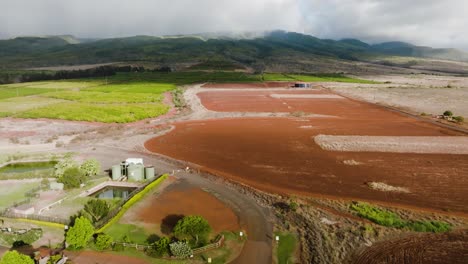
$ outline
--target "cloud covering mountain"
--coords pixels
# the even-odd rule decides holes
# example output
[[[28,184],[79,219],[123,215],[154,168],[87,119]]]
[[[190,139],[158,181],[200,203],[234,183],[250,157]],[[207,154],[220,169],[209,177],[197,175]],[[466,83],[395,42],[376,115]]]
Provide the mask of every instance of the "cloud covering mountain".
[[[388,1],[384,0],[243,0],[230,1],[210,0],[180,0],[174,1],[158,0],[23,0],[0,0],[0,38],[8,38],[21,35],[53,35],[70,34],[81,37],[102,38],[138,35],[163,35],[186,34],[205,32],[222,32],[263,31],[281,29],[310,34],[322,38],[356,38],[371,42],[381,42],[391,40],[407,41],[419,45],[439,47],[452,47],[468,50],[468,32],[464,26],[468,24],[468,2],[463,0],[415,0],[411,1],[397,0]]]

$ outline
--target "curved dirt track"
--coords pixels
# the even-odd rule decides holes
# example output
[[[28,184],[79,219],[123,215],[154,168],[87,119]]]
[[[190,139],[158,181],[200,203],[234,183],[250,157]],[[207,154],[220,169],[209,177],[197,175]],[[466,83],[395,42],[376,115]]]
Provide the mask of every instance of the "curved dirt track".
[[[450,233],[434,234],[424,234],[412,235],[408,237],[385,242],[381,242],[366,249],[355,258],[353,264],[444,264],[448,263],[453,264],[463,264],[467,263],[468,257],[468,230],[463,230]]]

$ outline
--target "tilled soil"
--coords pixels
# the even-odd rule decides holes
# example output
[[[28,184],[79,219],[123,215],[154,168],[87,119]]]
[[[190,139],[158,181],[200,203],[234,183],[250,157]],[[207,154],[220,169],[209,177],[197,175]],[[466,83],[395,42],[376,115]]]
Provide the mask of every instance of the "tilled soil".
[[[435,234],[425,234],[411,235],[407,237],[379,243],[366,249],[355,258],[353,263],[360,264],[443,264],[447,263],[454,264],[462,264],[467,263],[468,257],[468,230],[462,230],[449,233]]]
[[[354,152],[341,153],[323,150],[311,140],[316,134],[359,135],[413,136],[435,136],[460,135],[455,132],[393,113],[371,105],[350,100],[340,100],[339,104],[328,101],[325,108],[315,107],[324,114],[336,115],[341,118],[247,118],[193,121],[175,123],[176,128],[166,135],[147,141],[145,145],[147,149],[167,156],[201,165],[203,169],[214,174],[245,183],[259,189],[280,194],[321,195],[344,198],[370,200],[428,209],[448,210],[466,213],[468,180],[459,175],[468,175],[468,155]],[[371,189],[367,186],[366,182],[383,182],[393,186],[399,186],[410,189],[410,193],[391,194]],[[343,160],[354,160],[362,164],[357,166],[344,165]]]

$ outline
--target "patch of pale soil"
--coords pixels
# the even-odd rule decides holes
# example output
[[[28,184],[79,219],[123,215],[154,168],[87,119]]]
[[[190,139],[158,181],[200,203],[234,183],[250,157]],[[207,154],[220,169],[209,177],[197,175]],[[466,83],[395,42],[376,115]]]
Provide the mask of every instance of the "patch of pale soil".
[[[294,113],[282,112],[277,113],[265,112],[218,112],[209,110],[203,106],[200,99],[197,94],[202,92],[214,90],[207,88],[202,88],[201,85],[195,85],[187,89],[184,93],[184,97],[185,101],[192,109],[192,113],[180,119],[183,120],[193,120],[216,119],[226,118],[253,117],[290,117],[294,116]],[[315,118],[332,118],[337,116],[314,114],[303,114],[302,117]],[[273,90],[284,91],[290,89],[280,88],[275,88],[271,89],[243,89],[243,91],[260,91]],[[236,89],[217,89],[217,91],[225,90],[227,91],[231,91]]]
[[[338,95],[332,94],[271,94],[269,95],[273,98],[280,98],[291,99],[344,99],[344,97]]]
[[[345,136],[323,135],[314,136],[314,140],[323,150],[336,151],[365,152],[385,152],[408,153],[427,153],[450,154],[468,154],[468,137],[456,136],[402,136]]]
[[[404,187],[400,187],[392,186],[382,182],[370,182],[366,184],[372,189],[380,191],[389,192],[409,193],[410,193],[409,189]]]
[[[359,162],[358,162],[354,160],[345,160],[344,159],[343,164],[353,166],[360,165],[363,163]]]

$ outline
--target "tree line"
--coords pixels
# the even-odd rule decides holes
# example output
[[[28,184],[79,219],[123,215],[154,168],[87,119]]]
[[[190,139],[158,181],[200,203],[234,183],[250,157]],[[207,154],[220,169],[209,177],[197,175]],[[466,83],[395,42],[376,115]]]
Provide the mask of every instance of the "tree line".
[[[9,73],[10,72],[2,73],[0,71],[0,84],[28,82],[52,80],[73,79],[97,77],[106,77],[115,75],[118,72],[164,72],[168,73],[173,71],[171,67],[167,66],[161,66],[163,67],[149,69],[142,66],[132,66],[128,65],[124,66],[115,66],[109,65],[89,69],[73,70],[47,71],[29,71]]]

